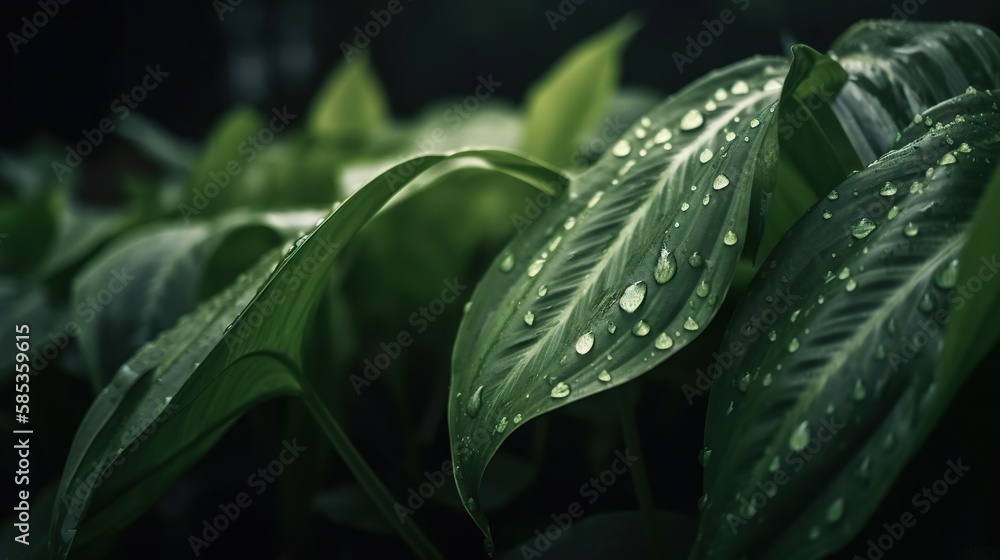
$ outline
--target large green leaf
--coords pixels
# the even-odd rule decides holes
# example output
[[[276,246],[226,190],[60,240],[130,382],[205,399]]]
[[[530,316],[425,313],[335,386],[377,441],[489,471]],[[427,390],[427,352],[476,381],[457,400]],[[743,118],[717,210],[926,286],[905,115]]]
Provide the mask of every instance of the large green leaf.
[[[867,164],[888,151],[900,130],[914,121],[914,115],[964,92],[968,86],[989,90],[1000,87],[1000,39],[993,31],[977,25],[959,22],[937,23],[900,22],[889,20],[875,20],[856,24],[841,36],[831,47],[830,55],[852,76],[832,106],[851,139],[863,163]]]
[[[505,437],[531,418],[637,377],[688,344],[714,316],[725,297],[744,243],[752,192],[773,187],[777,142],[773,127],[775,106],[788,63],[783,59],[755,58],[712,74],[696,82],[630,127],[623,139],[572,184],[569,197],[540,215],[499,255],[476,290],[455,342],[449,420],[457,482],[464,504],[489,538],[487,519],[478,504],[478,488],[485,466]]]
[[[268,213],[251,213],[239,211],[211,220],[194,222],[188,225],[181,223],[156,224],[142,229],[120,239],[87,264],[74,280],[71,315],[80,329],[79,340],[95,386],[99,388],[105,385],[114,371],[141,346],[172,325],[183,315],[194,309],[200,299],[199,286],[206,280],[215,281],[224,276],[226,286],[244,269],[258,260],[259,255],[283,241],[293,239],[311,228],[326,215],[326,211],[295,211]],[[233,265],[227,271],[225,264]],[[205,274],[211,268],[213,274]]]
[[[360,228],[405,184],[440,162],[473,158],[555,194],[565,180],[557,172],[514,154],[491,149],[420,157],[394,167],[351,196],[314,230],[295,242],[283,258],[266,257],[233,285],[188,315],[126,362],[96,399],[77,432],[60,484],[52,537],[64,557],[79,533],[81,542],[92,541],[123,527],[151,504],[179,474],[201,457],[239,416],[260,401],[282,395],[300,395],[361,483],[382,507],[382,512],[423,557],[432,549],[410,525],[401,525],[392,510],[393,499],[369,470],[301,372],[302,349],[310,320],[330,277],[335,257]]]
[[[619,59],[627,42],[639,26],[633,18],[626,17],[606,30],[582,43],[560,60],[552,70],[527,93],[524,138],[524,149],[529,153],[557,165],[565,166],[570,163],[572,153],[581,140],[598,125],[614,95],[619,75]]]
[[[969,371],[937,368],[950,305],[959,282],[959,261],[969,224],[1000,152],[1000,115],[989,93],[971,93],[932,108],[925,115],[941,127],[914,124],[902,133],[899,147],[841,184],[791,228],[763,267],[730,322],[709,404],[705,446],[712,452],[706,470],[699,558],[817,559],[843,545],[861,528],[944,410]]]

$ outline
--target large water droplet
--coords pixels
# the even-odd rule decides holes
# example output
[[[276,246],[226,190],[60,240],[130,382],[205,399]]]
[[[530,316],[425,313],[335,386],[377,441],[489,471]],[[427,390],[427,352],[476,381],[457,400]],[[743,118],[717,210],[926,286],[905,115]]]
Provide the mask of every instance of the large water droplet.
[[[635,311],[643,301],[647,291],[647,287],[645,282],[639,281],[627,286],[619,301],[620,307],[626,312],[631,313]]]
[[[672,253],[665,248],[661,248],[654,270],[654,278],[657,283],[664,284],[669,281],[675,276],[677,269],[676,261]]]
[[[710,285],[705,281],[703,280],[699,282],[696,288],[696,295],[703,298],[709,294],[710,290]]]
[[[694,319],[693,317],[689,316],[685,321],[683,325],[683,329],[690,331],[696,331],[700,328],[698,323]]]
[[[595,339],[593,332],[587,332],[579,337],[575,345],[575,349],[578,354],[583,355],[589,352],[593,347]]]
[[[484,386],[479,386],[473,394],[472,394],[467,402],[465,410],[466,414],[471,418],[475,418],[479,411],[481,406],[481,397]]]
[[[612,154],[618,157],[625,157],[630,154],[632,149],[630,144],[625,140],[620,140],[612,147]]]
[[[789,353],[793,353],[797,351],[800,347],[800,343],[798,339],[799,338],[793,338],[789,344],[788,347],[788,351]]]
[[[739,379],[738,385],[738,389],[742,392],[746,392],[748,390],[750,383],[750,377],[749,372]]]
[[[703,197],[702,202],[703,206],[707,206],[710,202],[711,201],[711,197],[710,193],[706,193]]]
[[[809,442],[810,438],[809,421],[802,421],[792,432],[789,438],[789,447],[794,451],[800,452],[805,449]]]
[[[684,131],[688,131],[696,129],[704,123],[703,115],[697,110],[692,109],[683,115],[680,122],[680,129]]]
[[[850,279],[849,279],[845,285],[845,290],[848,292],[852,292],[856,289],[858,284],[856,280],[857,279],[852,278]]]
[[[537,291],[537,296],[542,297],[546,295],[548,290],[546,285],[540,285]]]
[[[853,236],[858,239],[862,239],[866,237],[877,228],[877,224],[873,221],[867,218],[863,218],[852,225],[851,230]]]
[[[738,240],[736,233],[731,230],[726,232],[723,238],[724,245],[730,246],[735,245]]]
[[[650,327],[648,323],[643,320],[639,320],[632,328],[632,333],[638,336],[646,336],[650,331]]]
[[[703,263],[703,259],[699,252],[695,251],[689,256],[688,261],[689,265],[694,268],[699,268]]]
[[[534,320],[534,316],[533,312],[529,310],[524,316],[524,322],[529,326],[533,325]]]
[[[550,394],[552,398],[564,398],[568,396],[571,391],[570,386],[563,382],[560,382],[554,386],[551,391]]]
[[[662,333],[657,336],[654,342],[655,348],[662,350],[667,350],[673,346],[673,339],[666,333]]]
[[[749,93],[749,86],[747,82],[743,80],[737,80],[733,85],[730,90],[731,93],[735,95],[743,95]]]
[[[598,375],[598,379],[603,382],[610,382],[612,378],[611,377],[611,376],[607,370],[602,370]]]
[[[912,237],[918,235],[919,227],[915,224],[910,222],[905,225],[903,229],[903,234],[908,237]]]
[[[880,190],[880,194],[884,196],[891,196],[897,194],[897,188],[890,182],[886,182]]]
[[[670,130],[666,129],[662,129],[654,136],[653,140],[655,144],[662,144],[668,141],[672,138],[672,134]]]
[[[958,283],[959,269],[959,260],[953,259],[935,272],[933,279],[935,285],[939,288],[947,290],[955,287]]]
[[[762,384],[765,388],[766,387],[770,386],[772,382],[772,375],[770,372],[766,374],[765,375],[762,380]]]
[[[832,200],[836,200],[839,198],[839,194],[837,190],[836,191],[835,189],[830,191],[827,196],[827,199]]]
[[[720,190],[728,186],[730,182],[727,176],[720,174],[714,179],[713,186],[713,190]]]
[[[957,160],[954,154],[949,152],[942,156],[938,161],[938,165],[948,165],[953,164],[957,162]]]
[[[507,417],[502,417],[496,427],[496,431],[499,433],[503,433],[507,427],[508,423]]]
[[[712,150],[705,148],[699,155],[699,161],[704,164],[708,162],[712,159],[713,155]]]

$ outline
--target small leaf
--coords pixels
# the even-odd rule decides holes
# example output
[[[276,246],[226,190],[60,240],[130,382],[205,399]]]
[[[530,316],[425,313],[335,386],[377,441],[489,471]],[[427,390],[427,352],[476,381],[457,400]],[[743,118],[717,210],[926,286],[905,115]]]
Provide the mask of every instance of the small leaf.
[[[356,61],[343,63],[331,73],[316,95],[309,111],[308,130],[313,135],[338,139],[366,137],[389,121],[389,111],[386,95],[367,57],[359,57]]]
[[[529,153],[559,166],[569,165],[571,154],[580,141],[598,125],[606,111],[616,89],[619,75],[619,59],[627,42],[638,28],[637,20],[627,17],[579,45],[561,59],[549,73],[526,94],[526,113],[523,147]]]
[[[263,118],[253,109],[246,107],[239,107],[229,111],[216,123],[205,144],[202,156],[189,177],[187,187],[179,207],[182,216],[188,219],[194,216],[217,213],[236,204],[247,197],[234,183],[238,182],[244,166],[248,163],[249,153],[256,153],[257,149],[253,143],[261,129],[267,126]],[[212,197],[205,191],[219,193]],[[212,185],[207,190],[205,185]]]

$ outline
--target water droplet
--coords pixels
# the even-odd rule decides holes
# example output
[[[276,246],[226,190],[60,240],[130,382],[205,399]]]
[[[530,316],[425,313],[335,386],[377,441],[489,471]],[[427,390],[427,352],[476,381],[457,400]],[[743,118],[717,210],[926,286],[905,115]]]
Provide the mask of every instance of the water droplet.
[[[727,141],[731,142],[736,139],[736,134],[731,131],[727,133],[725,137]]]
[[[632,328],[632,333],[637,336],[646,336],[650,331],[650,325],[643,320],[639,320]]]
[[[942,156],[938,161],[938,165],[948,165],[953,164],[957,162],[957,160],[954,154],[949,152]]]
[[[700,328],[698,324],[690,315],[685,321],[683,325],[683,329],[690,331],[696,331]]]
[[[681,211],[687,211],[690,207],[689,203],[685,202],[680,206]]]
[[[750,383],[750,377],[749,372],[739,379],[738,385],[738,389],[742,392],[746,392],[748,390]]]
[[[890,182],[886,182],[883,186],[879,191],[882,196],[891,196],[897,194],[897,188]]]
[[[579,337],[575,345],[575,349],[578,354],[583,355],[589,352],[593,347],[595,339],[593,332],[587,332]]]
[[[923,191],[924,187],[924,183],[918,181],[914,181],[910,186],[909,190],[910,194],[917,194]]]
[[[654,136],[653,140],[655,144],[662,144],[668,141],[672,138],[672,134],[670,130],[666,129],[662,129]]]
[[[696,287],[696,295],[703,298],[709,294],[710,288],[706,281],[702,280]]]
[[[628,160],[619,170],[617,174],[621,177],[628,173],[628,172],[635,164],[635,160]]]
[[[789,447],[794,451],[800,452],[805,449],[809,442],[810,438],[809,421],[802,421],[792,432],[789,438]]]
[[[851,230],[853,236],[858,239],[862,239],[866,237],[877,228],[877,224],[873,221],[867,218],[863,218],[852,225]]]
[[[777,337],[777,334],[775,330],[771,330],[768,334],[768,339],[772,342],[776,341]]]
[[[611,380],[611,376],[607,370],[602,370],[598,375],[598,379],[603,382],[610,382]]]
[[[819,527],[814,526],[810,531],[809,535],[809,539],[812,540],[817,540],[819,537],[821,533]]]
[[[541,297],[545,296],[547,293],[547,287],[546,285],[542,285],[538,287],[537,294],[540,298]]]
[[[568,396],[571,391],[570,386],[563,382],[560,382],[554,386],[551,391],[550,394],[552,398],[564,398]]]
[[[654,270],[654,278],[657,283],[664,284],[669,281],[675,276],[677,269],[676,261],[673,255],[665,248],[661,248]]]
[[[729,178],[722,174],[719,174],[715,179],[713,183],[713,190],[720,190],[726,187],[730,184]]]
[[[625,140],[620,140],[612,147],[612,154],[618,157],[624,157],[628,156],[631,152],[631,145]]]
[[[972,151],[971,148],[968,143],[961,143],[958,149],[958,152],[964,153],[968,153]]]
[[[533,325],[534,320],[534,316],[533,312],[529,310],[524,316],[524,322],[529,326]]]
[[[799,338],[793,338],[789,344],[788,347],[788,351],[789,353],[793,353],[797,351],[800,347],[800,343],[798,339]]]
[[[934,308],[934,302],[928,293],[924,293],[921,298],[918,305],[919,310],[925,313],[930,313]]]
[[[830,200],[837,200],[839,197],[839,193],[835,189],[828,193],[827,198]]]
[[[728,93],[723,88],[719,88],[715,91],[713,96],[715,100],[720,101],[725,101],[728,97]]]
[[[496,431],[499,433],[503,433],[507,427],[508,423],[507,417],[502,417],[497,426],[496,427]]]
[[[894,219],[899,213],[899,209],[897,206],[893,206],[889,211],[887,215],[887,219],[890,220]]]
[[[763,91],[769,91],[781,89],[783,84],[780,80],[774,79],[769,79],[763,87]]]
[[[760,125],[760,121],[757,119],[755,118],[750,121],[750,126],[751,128],[755,128],[759,126]]]
[[[857,287],[857,282],[853,277],[846,282],[845,289],[848,292],[853,292]]]
[[[909,222],[903,229],[903,234],[908,237],[912,237],[917,235],[919,229],[917,225],[911,222]]]
[[[861,379],[857,379],[852,393],[853,397],[856,401],[864,400],[867,394],[863,383]]]
[[[626,312],[631,313],[635,311],[643,301],[646,294],[647,288],[645,282],[639,281],[627,286],[619,301],[620,307]]]
[[[725,245],[730,246],[735,245],[738,240],[737,235],[731,230],[724,235],[723,241]]]
[[[710,202],[711,198],[709,193],[706,193],[703,198],[702,201],[703,206],[707,206]]]
[[[499,267],[502,272],[509,272],[513,268],[515,263],[513,254],[507,251],[500,262]]]
[[[699,252],[695,251],[689,256],[688,261],[689,265],[694,268],[699,268],[703,263],[703,259]]]
[[[768,470],[773,473],[779,470],[781,465],[780,459],[778,456],[774,456],[769,464]]]
[[[959,261],[954,259],[936,271],[933,278],[934,283],[938,288],[947,290],[955,287],[958,283],[959,269]]]
[[[742,80],[738,80],[731,86],[730,92],[735,95],[743,95],[749,93],[749,87],[746,81]]]
[[[823,218],[826,219],[830,219],[833,215],[829,210],[825,209],[822,214]]]
[[[654,342],[655,348],[662,350],[667,350],[673,346],[673,339],[665,332],[658,335]]]
[[[707,101],[704,107],[706,111],[710,112],[715,110],[717,109],[717,105],[714,101],[710,99],[711,100]]]
[[[875,359],[880,361],[885,359],[887,355],[887,352],[884,345],[880,343],[877,347],[875,353]]]
[[[574,227],[576,222],[576,218],[574,217],[570,217],[564,222],[563,226],[564,230],[570,230]]]
[[[679,126],[681,130],[688,131],[696,129],[703,125],[704,121],[703,115],[697,110],[690,110],[682,116]]]
[[[772,374],[770,372],[766,374],[765,375],[762,380],[762,386],[766,387],[770,386],[773,380],[772,378]]]
[[[712,159],[713,155],[712,150],[705,148],[699,155],[699,161],[704,164],[708,162]]]
[[[484,386],[479,386],[476,390],[470,397],[466,405],[465,412],[471,418],[475,418],[479,411],[481,406],[481,397]]]
[[[522,415],[520,414],[516,414],[513,419],[513,423],[516,424],[520,423],[522,419]]]
[[[527,272],[528,277],[534,277],[540,272],[544,265],[546,261],[543,259],[537,259],[528,267]]]

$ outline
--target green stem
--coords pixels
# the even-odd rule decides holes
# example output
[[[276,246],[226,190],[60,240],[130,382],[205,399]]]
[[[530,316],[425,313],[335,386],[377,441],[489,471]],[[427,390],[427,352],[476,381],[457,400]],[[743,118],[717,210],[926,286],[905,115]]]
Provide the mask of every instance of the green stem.
[[[394,510],[396,500],[369,466],[311,387],[304,385],[302,397],[315,418],[342,459],[385,518],[395,529],[419,558],[436,560],[444,558],[441,554],[419,529],[414,521],[405,522],[399,518]]]
[[[644,523],[651,558],[667,558],[666,551],[659,536],[655,520],[655,506],[643,454],[634,413],[627,400],[627,396],[623,392],[627,387],[622,387],[615,391],[616,394],[626,448],[641,458],[634,464],[631,478]]]

